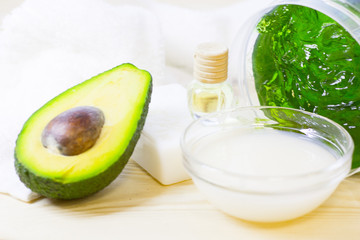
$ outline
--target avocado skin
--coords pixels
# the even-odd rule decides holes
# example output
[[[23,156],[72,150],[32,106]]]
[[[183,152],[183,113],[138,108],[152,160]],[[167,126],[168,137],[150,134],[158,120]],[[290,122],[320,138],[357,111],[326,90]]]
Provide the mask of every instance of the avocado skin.
[[[121,172],[127,163],[131,156],[142,131],[148,111],[149,104],[151,100],[152,86],[152,79],[150,83],[147,96],[140,119],[137,124],[137,128],[126,149],[117,161],[105,171],[91,178],[80,181],[65,184],[52,179],[38,176],[30,171],[20,163],[15,153],[15,167],[18,175],[23,183],[34,192],[49,198],[68,200],[82,198],[93,194],[101,190],[110,184]]]

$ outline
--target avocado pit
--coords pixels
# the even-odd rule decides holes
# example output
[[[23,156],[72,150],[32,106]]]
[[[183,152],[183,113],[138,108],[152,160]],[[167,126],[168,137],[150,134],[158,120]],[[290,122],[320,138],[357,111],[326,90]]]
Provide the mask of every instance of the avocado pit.
[[[67,156],[72,156],[80,154],[91,148],[96,142],[99,137],[105,121],[104,113],[98,108],[90,106],[80,106],[72,108],[61,113],[51,120],[43,130],[41,139],[43,146],[53,152]]]

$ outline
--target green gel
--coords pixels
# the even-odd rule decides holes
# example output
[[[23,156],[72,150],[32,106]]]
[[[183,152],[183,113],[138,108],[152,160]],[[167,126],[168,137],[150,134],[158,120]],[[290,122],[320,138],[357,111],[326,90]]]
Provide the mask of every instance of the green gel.
[[[257,27],[259,34],[255,44],[253,55],[253,69],[255,81],[255,85],[261,105],[279,106],[296,108],[316,113],[332,119],[343,126],[351,135],[355,143],[355,150],[352,168],[360,167],[360,52],[360,46],[356,41],[344,28],[331,18],[320,12],[310,8],[296,5],[281,5],[266,15],[259,23]]]

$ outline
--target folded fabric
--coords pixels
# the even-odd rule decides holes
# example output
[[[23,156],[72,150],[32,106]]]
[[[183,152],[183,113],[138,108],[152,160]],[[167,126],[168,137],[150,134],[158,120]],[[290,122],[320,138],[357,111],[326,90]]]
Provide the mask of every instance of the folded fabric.
[[[23,4],[6,17],[2,24],[0,35],[0,76],[2,93],[0,97],[0,192],[5,193],[24,201],[30,201],[37,197],[20,182],[14,170],[14,150],[16,138],[23,124],[30,115],[50,99],[66,89],[99,73],[125,62],[130,62],[141,68],[146,69],[151,72],[155,85],[162,84],[165,66],[162,36],[157,18],[147,10],[143,8],[125,5],[114,6],[100,0],[59,0],[55,1],[39,0],[26,0]]]

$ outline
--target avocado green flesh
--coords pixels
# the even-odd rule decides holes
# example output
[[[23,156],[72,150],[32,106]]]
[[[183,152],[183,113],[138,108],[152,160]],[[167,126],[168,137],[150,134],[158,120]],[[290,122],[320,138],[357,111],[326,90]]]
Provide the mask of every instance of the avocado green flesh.
[[[18,137],[15,150],[15,167],[20,178],[31,190],[47,197],[61,199],[72,199],[84,197],[102,189],[115,179],[125,166],[133,151],[145,121],[151,96],[152,84],[151,76],[148,72],[138,69],[133,64],[123,64],[88,80],[66,91],[47,103],[28,119]],[[102,110],[105,116],[105,123],[99,138],[94,146],[86,152],[73,156],[64,156],[54,153],[42,146],[41,141],[41,133],[45,125],[54,117],[65,110],[82,105],[94,106]]]

